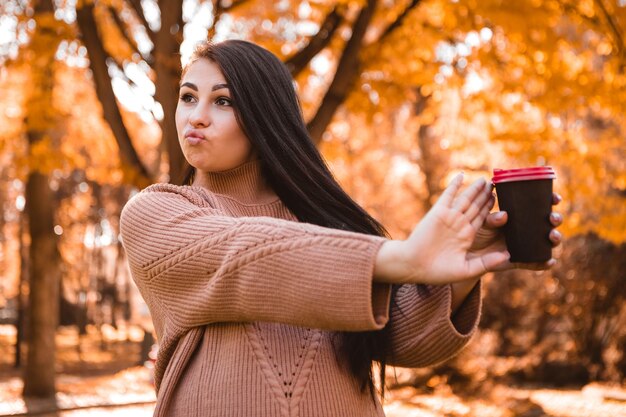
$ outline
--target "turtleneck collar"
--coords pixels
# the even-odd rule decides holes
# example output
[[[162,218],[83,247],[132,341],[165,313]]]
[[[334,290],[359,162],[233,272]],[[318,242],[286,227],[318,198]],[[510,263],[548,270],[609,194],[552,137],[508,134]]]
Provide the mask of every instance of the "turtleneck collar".
[[[274,191],[267,184],[261,173],[261,164],[259,160],[255,160],[226,171],[205,173],[195,180],[193,185],[203,187],[214,193],[224,195],[245,204],[266,204],[276,201],[278,198]]]

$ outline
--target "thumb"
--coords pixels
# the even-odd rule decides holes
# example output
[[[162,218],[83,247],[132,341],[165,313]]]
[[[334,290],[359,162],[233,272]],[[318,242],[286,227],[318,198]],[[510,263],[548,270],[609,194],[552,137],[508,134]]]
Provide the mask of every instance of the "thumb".
[[[490,213],[485,220],[485,224],[486,228],[491,229],[495,229],[503,226],[507,222],[508,218],[508,213],[504,211],[500,211],[498,212]]]

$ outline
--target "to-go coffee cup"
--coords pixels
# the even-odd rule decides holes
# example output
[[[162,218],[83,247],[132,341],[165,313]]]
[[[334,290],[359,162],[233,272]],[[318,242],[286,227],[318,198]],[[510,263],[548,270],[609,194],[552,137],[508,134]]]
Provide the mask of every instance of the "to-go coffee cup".
[[[548,261],[552,256],[552,244],[549,238],[549,234],[552,228],[550,217],[552,206],[553,181],[556,177],[553,167],[531,167],[517,169],[494,169],[494,176],[492,181],[495,186],[499,208],[508,213],[508,220],[504,227],[505,238],[511,262],[530,263]]]

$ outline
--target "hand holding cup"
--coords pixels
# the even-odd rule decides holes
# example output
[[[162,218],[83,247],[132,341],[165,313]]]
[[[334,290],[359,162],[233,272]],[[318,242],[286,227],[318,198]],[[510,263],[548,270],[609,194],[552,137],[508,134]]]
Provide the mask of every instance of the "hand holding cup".
[[[551,207],[560,203],[562,197],[552,192],[552,183],[556,176],[551,166],[507,170],[494,170],[494,179],[501,211],[488,215],[470,250],[472,253],[479,254],[486,250],[507,250],[510,254],[509,260],[498,266],[495,270],[504,270],[514,268],[538,270],[548,269],[557,262],[552,256],[552,248],[558,246],[562,240],[562,234],[555,228],[562,224],[563,219],[560,213],[551,212]]]

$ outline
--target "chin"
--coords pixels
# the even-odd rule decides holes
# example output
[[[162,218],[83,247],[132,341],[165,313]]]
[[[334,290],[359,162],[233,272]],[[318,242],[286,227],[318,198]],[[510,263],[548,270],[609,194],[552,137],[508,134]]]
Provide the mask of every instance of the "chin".
[[[211,164],[207,164],[206,158],[202,158],[201,156],[191,154],[193,155],[185,156],[185,158],[189,164],[190,165],[197,170],[205,171],[206,168],[210,168]]]

